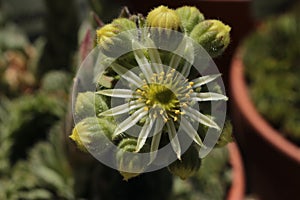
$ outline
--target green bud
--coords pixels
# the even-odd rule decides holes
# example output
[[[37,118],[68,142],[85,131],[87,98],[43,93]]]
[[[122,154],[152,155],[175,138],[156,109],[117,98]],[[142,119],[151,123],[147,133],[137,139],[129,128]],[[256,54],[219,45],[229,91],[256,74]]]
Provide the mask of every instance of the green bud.
[[[138,139],[132,138],[126,138],[122,139],[118,146],[119,149],[116,155],[118,169],[120,173],[123,177],[125,181],[127,181],[131,178],[135,177],[142,173],[145,169],[145,163],[148,163],[144,161],[143,161],[139,155],[138,156],[139,152],[136,152],[137,140]],[[144,145],[140,152],[146,152],[149,147],[148,145]],[[131,154],[130,155],[126,154],[126,152],[130,152]],[[136,156],[134,155],[132,154],[136,154]]]
[[[200,160],[198,151],[194,145],[191,145],[185,153],[181,156],[181,160],[177,160],[169,165],[168,168],[171,173],[178,176],[183,180],[188,178],[196,174],[200,168],[201,164],[201,158]]]
[[[83,93],[79,93],[76,100],[75,109],[75,113],[76,121],[79,121],[87,117],[92,117],[100,115],[98,114],[108,109],[108,107],[103,96],[95,93],[93,92],[85,92]]]
[[[109,49],[109,46],[114,44],[113,37],[117,36],[121,31],[116,25],[112,24],[109,24],[105,25],[96,31],[97,40],[97,45],[105,49]]]
[[[232,132],[232,124],[228,121],[226,121],[225,125],[221,134],[217,142],[216,147],[223,147],[229,143],[233,141]]]
[[[170,51],[172,51],[176,49],[182,40],[183,36],[182,34],[178,34],[177,31],[182,32],[180,19],[179,17],[175,10],[169,9],[168,7],[164,6],[160,6],[150,11],[146,19],[146,25],[150,27],[151,27],[150,32],[150,37],[154,42],[154,43],[158,49],[166,49]]]
[[[127,32],[128,34],[123,33],[126,38],[125,37],[124,41],[128,41],[132,42],[130,38],[132,38],[136,37],[137,33],[137,27],[135,21],[134,23],[135,18],[131,19],[123,18],[120,18],[116,19],[111,23],[121,28],[123,32],[124,31],[128,31],[130,32]],[[128,63],[134,66],[136,64],[134,55],[132,52],[132,50],[131,49],[128,53],[124,54],[117,58],[120,64],[121,62],[123,66],[127,68],[126,63]],[[132,45],[130,44],[132,43],[128,43],[128,47]],[[140,20],[140,18],[139,18],[135,20]],[[132,15],[131,18],[133,17]],[[140,16],[135,16],[138,17]],[[133,30],[131,31],[128,30]]]
[[[221,21],[215,20],[205,20],[196,25],[189,36],[192,38],[199,44],[208,52],[210,56],[215,57],[216,57],[222,54],[229,44],[230,42],[230,33],[229,35],[231,28],[227,25],[223,24]]]
[[[168,7],[164,6],[159,6],[148,13],[146,20],[147,25],[151,27],[162,28],[175,30],[179,30],[181,25],[180,19],[178,15],[175,11],[176,10],[169,9]]]
[[[131,20],[126,18],[118,18],[114,20],[113,20],[111,24],[118,28],[118,29],[121,33],[121,31],[126,31],[130,30],[135,29],[137,28],[135,23]]]
[[[94,152],[105,153],[109,149],[110,143],[107,142],[111,141],[111,138],[113,133],[115,129],[115,127],[114,123],[113,123],[107,119],[103,118],[90,117],[84,119],[80,122],[76,124],[76,125],[73,129],[72,133],[70,137],[77,145],[79,149],[85,152],[90,151]]]
[[[204,16],[203,15],[196,7],[188,6],[184,6],[177,9],[176,8],[176,12],[180,18],[181,22],[183,28],[186,33],[190,33],[195,26],[200,22],[204,20]]]
[[[106,25],[97,30],[96,33],[97,39],[96,39],[98,47],[100,47],[100,49],[106,56],[113,57],[119,57],[121,53],[129,52],[131,47],[131,38],[132,36],[125,31],[127,31],[133,28],[134,28],[135,24],[128,21],[130,21],[131,20],[126,20],[122,18],[120,19],[115,19],[113,23],[109,24]]]

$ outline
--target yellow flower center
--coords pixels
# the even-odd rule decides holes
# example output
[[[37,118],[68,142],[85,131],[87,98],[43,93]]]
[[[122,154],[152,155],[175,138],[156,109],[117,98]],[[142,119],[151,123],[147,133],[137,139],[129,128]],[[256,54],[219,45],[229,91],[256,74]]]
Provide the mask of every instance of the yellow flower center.
[[[146,107],[147,105],[146,109],[152,108],[156,108],[158,112],[153,113],[155,118],[158,113],[166,120],[167,120],[171,117],[176,121],[177,121],[179,116],[181,113],[179,109],[180,109],[180,103],[177,97],[173,91],[165,85],[161,84],[153,83],[149,84],[146,84],[136,91],[141,97],[140,100],[146,103]]]

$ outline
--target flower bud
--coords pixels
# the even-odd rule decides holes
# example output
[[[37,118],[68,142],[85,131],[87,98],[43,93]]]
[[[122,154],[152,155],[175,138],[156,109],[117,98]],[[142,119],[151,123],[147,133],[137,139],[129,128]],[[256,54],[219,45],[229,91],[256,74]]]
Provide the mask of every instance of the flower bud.
[[[108,107],[103,96],[95,93],[93,92],[85,92],[83,93],[79,93],[76,100],[75,109],[75,120],[78,121],[88,117],[93,117],[98,116],[98,114],[108,109]]]
[[[96,152],[100,154],[107,152],[109,146],[110,146],[109,142],[114,131],[115,127],[115,126],[112,122],[105,118],[103,118],[89,117],[84,119],[78,123],[76,125],[73,129],[72,133],[70,137],[77,145],[79,149],[86,152],[88,151],[92,152]]]
[[[117,19],[114,23],[108,24],[102,27],[96,31],[97,40],[97,44],[100,48],[101,51],[107,56],[116,58],[125,53],[130,51],[131,43],[131,35],[126,32],[126,31],[130,30],[133,25],[129,21],[121,19]]]
[[[146,25],[150,27],[150,37],[154,42],[154,43],[158,49],[165,49],[169,51],[172,51],[176,49],[182,40],[183,36],[184,35],[177,32],[177,31],[181,32],[181,24],[180,19],[178,15],[175,10],[169,9],[168,7],[164,6],[160,6],[150,11],[146,19]]]
[[[203,15],[196,7],[188,6],[184,6],[177,9],[176,8],[176,12],[180,18],[182,26],[185,32],[189,34],[196,25],[200,22],[204,20],[204,16]]]
[[[210,56],[215,57],[216,57],[222,54],[230,42],[230,35],[229,33],[231,29],[228,25],[223,24],[221,21],[215,20],[205,20],[196,25],[189,36],[192,38],[199,44],[208,52]]]
[[[130,179],[131,178],[135,177],[142,173],[145,169],[147,163],[139,153],[139,152],[136,152],[137,140],[138,139],[132,138],[126,138],[122,139],[118,146],[119,149],[116,155],[118,169],[120,173],[126,181]],[[145,152],[150,147],[146,144],[141,150],[140,152]]]
[[[135,24],[135,20],[143,20],[139,18],[141,17],[139,16],[135,16],[138,18],[134,18],[132,15],[130,19],[124,18],[120,18],[116,19],[111,23],[113,24],[120,28],[123,31],[128,31],[125,33],[126,32],[121,33],[124,35],[120,35],[120,39],[122,37],[124,37],[124,41],[127,41],[128,46],[126,47],[131,47],[131,41],[132,38],[136,38],[137,39],[138,32],[136,22]],[[123,64],[124,67],[128,68],[128,66],[133,65],[135,65],[135,60],[133,52],[132,54],[132,49],[126,49],[131,51],[129,51],[117,58],[119,62]],[[129,63],[129,65],[124,64],[126,63]]]
[[[105,49],[108,49],[110,45],[113,45],[114,43],[113,39],[112,38],[116,36],[119,32],[120,34],[120,30],[116,25],[112,24],[109,24],[105,25],[96,31],[97,41],[97,45]]]
[[[137,28],[135,23],[131,20],[126,18],[118,18],[114,20],[113,20],[111,24],[118,28],[120,32],[122,31],[126,31],[130,30],[135,29]]]
[[[168,7],[164,6],[159,6],[148,13],[146,20],[147,25],[151,27],[162,28],[175,30],[179,30],[181,25],[180,19],[178,15],[175,11],[176,10],[169,9]]]
[[[201,158],[200,160],[198,151],[194,145],[193,145],[188,148],[188,150],[181,156],[181,160],[177,160],[169,165],[168,168],[171,173],[178,176],[183,180],[195,175],[200,168],[201,164]]]

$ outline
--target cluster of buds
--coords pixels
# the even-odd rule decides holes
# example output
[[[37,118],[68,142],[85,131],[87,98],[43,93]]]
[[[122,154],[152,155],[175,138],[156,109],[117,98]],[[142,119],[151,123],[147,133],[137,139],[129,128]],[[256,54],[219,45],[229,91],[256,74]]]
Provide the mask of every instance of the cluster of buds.
[[[159,147],[163,146],[165,141],[170,142],[177,159],[168,166],[169,171],[173,174],[185,179],[195,174],[201,166],[201,159],[199,155],[199,149],[204,146],[199,130],[191,125],[190,121],[197,122],[202,126],[220,131],[218,124],[214,122],[213,117],[208,117],[193,108],[194,102],[228,100],[225,95],[212,92],[200,93],[202,86],[217,79],[220,75],[211,75],[194,78],[190,82],[188,73],[193,65],[170,53],[162,50],[165,45],[172,50],[183,48],[178,51],[194,55],[193,46],[183,37],[188,37],[198,45],[205,49],[212,58],[221,55],[230,42],[230,27],[217,20],[205,19],[203,14],[196,7],[184,6],[175,10],[164,6],[159,6],[148,13],[146,17],[140,15],[133,15],[128,18],[118,18],[111,23],[103,26],[96,31],[96,40],[98,48],[108,57],[114,60],[106,71],[96,81],[100,88],[95,92],[84,92],[77,95],[75,106],[75,115],[77,123],[70,138],[75,141],[81,150],[86,151],[107,152],[110,148],[96,144],[104,144],[100,140],[108,140],[117,147],[112,158],[118,167],[118,170],[125,180],[132,178],[144,172],[146,168],[144,164],[153,162]],[[181,122],[183,130],[192,141],[190,145],[185,152],[181,152],[181,144],[176,132]],[[229,142],[231,131],[229,126],[216,145],[223,146]],[[113,89],[115,83],[123,78],[122,82],[128,83],[130,89]],[[125,98],[125,104],[114,107],[110,101],[114,97]],[[136,133],[134,137],[125,132],[135,125],[142,126],[140,133]],[[127,118],[117,125],[114,116],[127,113]],[[143,49],[141,37],[145,34],[147,45],[152,44],[153,48]],[[149,153],[149,159],[140,161],[139,153]],[[137,66],[139,71],[137,75],[129,70]],[[130,52],[121,57],[115,52]],[[155,133],[150,138],[149,133],[153,129]],[[161,67],[167,62],[167,67]],[[159,131],[160,123],[163,128]],[[177,38],[176,42],[170,38]],[[135,88],[129,85],[138,85]],[[180,33],[178,37],[176,33]]]
[[[207,51],[212,58],[216,57],[222,54],[229,44],[230,42],[230,32],[231,28],[229,26],[218,20],[205,19],[203,14],[195,7],[189,6],[184,6],[174,10],[164,6],[159,6],[148,13],[144,25],[146,27],[158,28],[159,32],[156,37],[154,33],[158,45],[167,41],[169,30],[177,31],[185,33],[193,39]],[[138,28],[133,20],[137,19],[133,17],[129,19],[125,18],[120,18],[115,20],[110,24],[105,25],[97,30],[97,42],[98,46],[107,50],[111,47],[122,46],[125,45],[117,45],[118,41],[113,41],[114,36],[121,32]],[[124,40],[118,42],[123,42],[128,40]]]

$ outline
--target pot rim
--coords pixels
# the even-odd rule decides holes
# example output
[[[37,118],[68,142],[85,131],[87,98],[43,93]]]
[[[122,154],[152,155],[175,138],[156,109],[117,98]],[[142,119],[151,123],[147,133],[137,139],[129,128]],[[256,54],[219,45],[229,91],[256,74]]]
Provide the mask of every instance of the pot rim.
[[[241,156],[237,144],[234,142],[232,142],[227,145],[230,157],[229,159],[232,167],[233,172],[232,175],[233,177],[230,189],[229,190],[227,196],[227,200],[240,200],[244,198],[245,192],[245,178],[244,169]]]
[[[261,114],[259,114],[253,103],[250,98],[247,85],[245,80],[244,73],[244,65],[242,59],[241,51],[239,49],[233,57],[231,65],[230,76],[230,86],[233,100],[238,109],[250,124],[263,139],[269,143],[276,149],[286,156],[300,164],[300,148],[284,137],[280,132],[275,129],[265,120]]]

